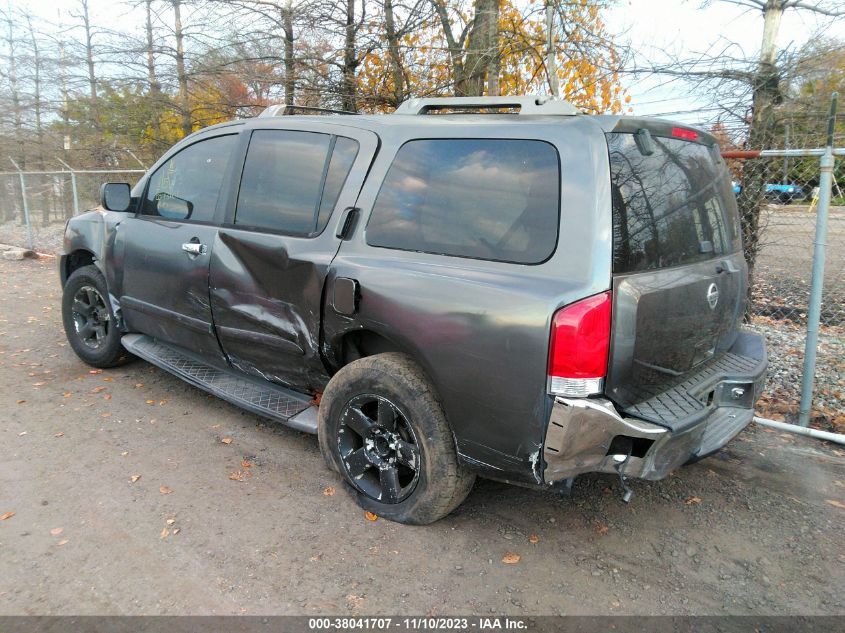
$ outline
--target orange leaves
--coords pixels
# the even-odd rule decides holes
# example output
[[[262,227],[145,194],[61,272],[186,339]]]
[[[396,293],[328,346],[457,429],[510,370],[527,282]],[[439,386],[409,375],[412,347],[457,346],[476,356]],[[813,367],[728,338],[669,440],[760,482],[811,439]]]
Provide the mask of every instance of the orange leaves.
[[[159,491],[161,494],[166,495],[173,493],[172,489],[167,486],[162,485],[161,487],[160,485]]]
[[[221,439],[221,442],[228,445],[232,443],[233,439],[230,437],[225,437]]]
[[[57,527],[50,530],[51,535],[56,536],[60,535],[63,531],[63,527]]]
[[[330,486],[323,489],[323,495],[328,496],[332,496],[334,495],[336,490],[334,486]]]
[[[17,514],[13,511],[8,511],[1,515],[0,516],[0,521],[3,521],[11,518]]]
[[[697,505],[701,503],[702,499],[696,496],[692,496],[690,497],[684,501],[685,505]]]
[[[533,544],[537,544],[540,540],[539,536],[533,534],[528,537],[529,542]]]
[[[519,563],[522,557],[519,554],[511,552],[507,552],[501,560],[502,563],[511,565]]]
[[[131,476],[130,481],[132,483],[134,483],[138,481],[141,477],[141,475],[139,474],[135,474]]]
[[[370,521],[374,521],[373,522],[378,520],[378,515],[375,514],[369,511],[365,511],[364,515],[366,520]]]

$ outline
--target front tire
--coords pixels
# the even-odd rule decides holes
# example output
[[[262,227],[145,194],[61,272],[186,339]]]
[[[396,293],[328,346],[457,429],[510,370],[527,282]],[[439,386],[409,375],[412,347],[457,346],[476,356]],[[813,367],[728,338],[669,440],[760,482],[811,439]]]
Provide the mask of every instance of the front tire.
[[[360,506],[377,515],[401,523],[422,525],[431,523],[445,517],[463,501],[471,490],[476,476],[459,462],[452,434],[430,382],[420,368],[407,356],[396,353],[385,353],[357,360],[341,369],[330,381],[322,397],[318,420],[318,434],[322,454],[329,467],[341,473],[353,491]]]
[[[71,347],[80,359],[91,366],[99,368],[110,368],[120,364],[130,356],[122,346],[120,341],[121,335],[109,302],[105,279],[99,269],[92,264],[78,269],[71,274],[63,290],[62,305],[62,317],[66,336]]]

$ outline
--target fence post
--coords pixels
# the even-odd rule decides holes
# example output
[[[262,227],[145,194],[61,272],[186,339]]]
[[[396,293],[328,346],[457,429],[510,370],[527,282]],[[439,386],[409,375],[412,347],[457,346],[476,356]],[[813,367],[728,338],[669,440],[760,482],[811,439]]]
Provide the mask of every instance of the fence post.
[[[812,405],[822,296],[824,279],[825,253],[829,207],[831,199],[832,175],[834,163],[833,146],[833,136],[838,94],[834,92],[832,96],[825,151],[820,160],[820,178],[812,269],[812,274],[803,370],[801,389],[801,399],[799,417],[799,424],[805,428],[809,425]]]
[[[34,250],[32,233],[26,192],[25,176],[18,164],[10,157],[9,159],[12,163],[18,172],[21,186],[22,204],[26,229],[27,241],[27,246],[29,250]]]
[[[76,175],[72,167],[69,166],[66,162],[59,158],[57,159],[60,163],[70,171],[71,179],[73,202],[73,213],[74,217],[79,215],[79,206],[77,184]]]

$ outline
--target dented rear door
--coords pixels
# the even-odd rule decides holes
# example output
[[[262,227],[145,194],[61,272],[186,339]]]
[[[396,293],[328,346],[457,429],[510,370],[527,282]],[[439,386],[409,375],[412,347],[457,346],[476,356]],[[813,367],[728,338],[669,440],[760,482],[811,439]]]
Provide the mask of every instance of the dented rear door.
[[[304,391],[320,391],[327,380],[321,359],[319,339],[323,288],[327,270],[339,247],[338,224],[344,221],[344,210],[354,205],[379,141],[373,132],[329,123],[302,120],[298,117],[277,117],[244,134],[247,146],[239,187],[235,187],[227,203],[226,220],[218,232],[211,259],[209,282],[212,312],[218,338],[230,363],[238,370]]]

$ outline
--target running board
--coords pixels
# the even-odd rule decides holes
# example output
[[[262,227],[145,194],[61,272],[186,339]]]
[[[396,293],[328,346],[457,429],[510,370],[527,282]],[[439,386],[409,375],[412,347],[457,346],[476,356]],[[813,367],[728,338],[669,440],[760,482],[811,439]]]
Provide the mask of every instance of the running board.
[[[246,410],[281,422],[294,429],[312,434],[317,434],[317,407],[313,406],[311,397],[246,375],[231,369],[224,369],[209,364],[186,351],[141,334],[126,334],[120,341],[129,352],[181,378],[187,382]]]

